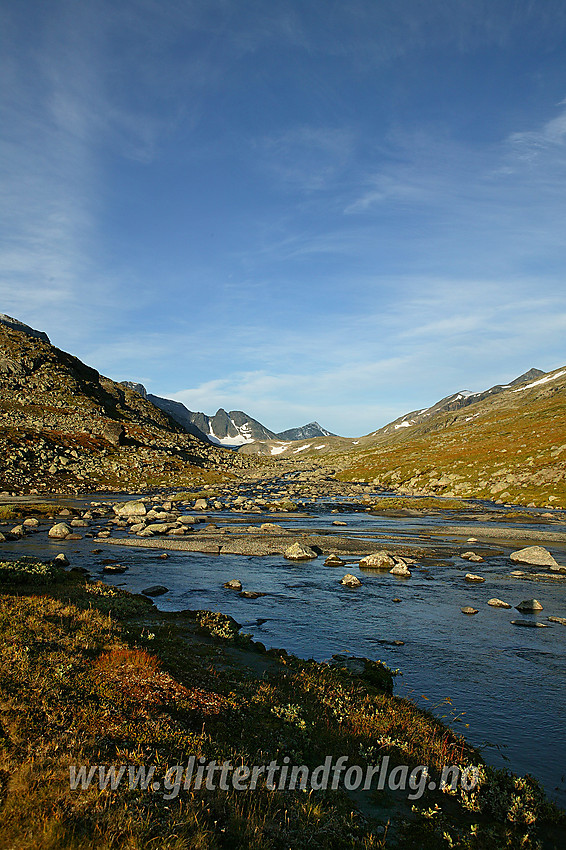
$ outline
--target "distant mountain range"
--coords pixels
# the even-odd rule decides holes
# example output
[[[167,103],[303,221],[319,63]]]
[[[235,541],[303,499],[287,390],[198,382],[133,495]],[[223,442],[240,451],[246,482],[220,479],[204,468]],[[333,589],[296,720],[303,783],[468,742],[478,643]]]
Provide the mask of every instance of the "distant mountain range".
[[[546,373],[534,368],[513,380],[479,392],[459,391],[423,409],[413,411],[369,434],[355,439],[332,436],[316,422],[276,434],[242,411],[218,410],[214,416],[191,412],[181,403],[148,394],[142,384],[118,384],[50,343],[46,334],[0,313],[0,491],[19,493],[90,492],[97,489],[149,490],[158,487],[192,488],[208,481],[209,473],[239,475],[241,469],[256,467],[258,461],[249,455],[263,454],[297,464],[297,468],[321,467],[342,480],[364,481],[376,487],[405,494],[490,499],[508,503],[566,508],[566,366]]]
[[[227,412],[221,407],[213,416],[191,411],[182,403],[148,393],[142,384],[123,380],[122,385],[134,390],[170,416],[189,433],[213,444],[234,448],[254,443],[275,440],[295,441],[325,436],[334,436],[316,421],[278,433],[272,431],[245,412],[237,410]]]

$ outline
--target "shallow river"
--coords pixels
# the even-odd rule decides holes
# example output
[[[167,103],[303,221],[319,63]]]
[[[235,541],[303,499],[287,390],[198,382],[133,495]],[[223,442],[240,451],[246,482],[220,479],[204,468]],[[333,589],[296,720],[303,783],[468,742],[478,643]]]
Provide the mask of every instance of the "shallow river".
[[[545,622],[548,615],[566,616],[566,582],[534,582],[510,577],[509,552],[527,543],[497,547],[502,554],[475,565],[456,557],[415,570],[410,579],[358,570],[356,558],[340,569],[324,566],[324,557],[296,564],[281,557],[216,556],[172,551],[168,560],[158,560],[159,550],[110,546],[102,539],[51,543],[43,532],[27,539],[25,552],[47,558],[65,550],[74,566],[86,566],[96,578],[102,558],[113,558],[129,568],[123,576],[99,576],[108,582],[138,592],[152,584],[165,584],[171,591],[154,601],[161,610],[212,609],[232,615],[246,631],[269,647],[282,647],[302,657],[324,660],[341,651],[381,660],[403,672],[396,679],[395,692],[435,712],[480,748],[489,763],[536,776],[554,799],[566,807],[566,626],[552,624],[550,628],[529,629],[512,626],[510,620],[523,617],[516,611],[487,607],[488,598],[497,597],[516,605],[523,599],[535,597],[545,606],[538,619]],[[342,530],[350,536],[370,530],[398,539],[397,534],[413,536],[433,531],[439,520],[424,518],[382,518],[354,512],[339,515],[349,525]],[[282,524],[299,530],[322,529],[332,531],[330,505],[321,505],[318,515]],[[249,601],[222,587],[224,581],[238,577],[246,589],[267,594]],[[338,581],[349,570],[360,576],[364,585],[356,590],[345,589]],[[471,585],[463,580],[465,572],[479,572],[488,579],[484,584]],[[566,564],[566,545],[547,545],[560,563]],[[10,556],[23,552],[22,543],[1,544]],[[465,616],[459,609],[468,604],[480,609],[476,616]],[[214,521],[219,525],[234,514],[215,514]],[[261,522],[261,517],[250,515],[244,524]],[[458,544],[457,552],[477,547]],[[386,536],[374,548],[385,548]]]

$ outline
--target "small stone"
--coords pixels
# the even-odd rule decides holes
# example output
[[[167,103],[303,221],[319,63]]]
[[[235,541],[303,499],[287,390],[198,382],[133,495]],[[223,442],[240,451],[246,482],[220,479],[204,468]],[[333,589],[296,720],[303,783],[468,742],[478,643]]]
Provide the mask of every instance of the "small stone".
[[[526,575],[527,574],[523,571],[517,570],[513,570],[515,571],[511,571],[510,575],[514,577],[522,577]]]
[[[474,615],[478,613],[478,609],[468,606],[464,606],[466,607],[461,608],[461,612],[467,615]]]
[[[483,557],[476,553],[472,551],[461,553],[460,558],[468,560],[474,562],[482,562],[484,561]]]
[[[203,498],[200,498],[195,501],[194,508],[196,510],[207,510],[208,506],[207,500]]]
[[[243,591],[239,593],[240,598],[255,599],[266,595],[265,593],[249,591]]]
[[[259,528],[260,532],[271,533],[281,533],[285,530],[279,525],[274,523],[262,523]]]
[[[555,616],[549,616],[547,619],[551,622],[553,622],[564,625],[566,626],[566,618]]]
[[[481,576],[474,574],[469,573],[464,576],[466,581],[471,582],[475,582],[480,583],[485,582],[485,578]]]
[[[53,563],[62,567],[69,566],[70,562],[66,555],[64,553],[60,553],[54,558]]]
[[[170,557],[168,553],[164,552],[157,557],[160,559],[165,560],[169,558]]]
[[[337,554],[333,553],[328,556],[323,564],[330,566],[340,566],[344,565],[345,561],[338,556]]]
[[[389,572],[394,575],[408,578],[412,575],[407,565],[403,559],[399,559],[395,565]]]
[[[513,606],[497,598],[493,598],[488,600],[487,604],[493,607],[509,609]]]
[[[237,579],[233,579],[224,583],[224,588],[240,591],[242,590],[242,582]]]
[[[38,527],[39,525],[39,521],[37,518],[33,517],[28,517],[30,518],[26,518],[23,522],[23,525],[27,527]]]
[[[347,574],[341,579],[340,583],[351,588],[356,588],[362,586],[362,583],[359,578],[358,578],[352,574]]]
[[[347,526],[347,523],[343,521],[338,520],[334,520],[332,523],[333,526]]]
[[[529,627],[532,628],[548,628],[548,625],[537,621],[523,620],[514,620],[510,623],[517,626]]]
[[[119,574],[124,573],[128,568],[127,566],[117,565],[107,565],[103,567],[103,572],[113,574],[111,573]]]

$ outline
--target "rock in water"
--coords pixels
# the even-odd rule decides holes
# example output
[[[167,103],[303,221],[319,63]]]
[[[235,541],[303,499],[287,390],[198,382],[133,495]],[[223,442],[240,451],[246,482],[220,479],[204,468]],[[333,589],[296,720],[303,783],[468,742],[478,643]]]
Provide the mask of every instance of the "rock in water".
[[[390,569],[395,566],[395,561],[385,549],[371,554],[361,559],[359,563],[360,568]]]
[[[346,574],[340,582],[341,584],[349,587],[354,588],[362,586],[362,582],[357,577],[352,574]]]
[[[517,626],[520,626],[534,628],[547,628],[550,627],[546,624],[535,621],[525,620],[514,620],[510,623]]]
[[[566,626],[566,618],[564,618],[556,616],[549,616],[548,619],[551,622],[553,622],[561,624]]]
[[[460,558],[468,560],[472,562],[483,562],[483,557],[476,553],[472,551],[461,553]]]
[[[58,523],[51,527],[48,533],[48,537],[56,539],[64,539],[71,534],[71,529],[64,523]]]
[[[516,606],[516,610],[525,613],[531,613],[543,610],[543,606],[538,600],[534,599],[529,599],[523,601]]]
[[[60,553],[54,558],[53,562],[55,565],[63,567],[70,565],[70,561],[64,553]]]
[[[390,573],[401,577],[411,577],[411,573],[407,565],[403,559],[399,559],[393,568],[389,570]]]
[[[330,566],[339,566],[344,565],[345,561],[340,558],[337,554],[333,553],[328,556],[323,564]]]
[[[299,542],[295,542],[285,550],[284,557],[291,560],[304,560],[313,559],[318,557],[317,553],[309,547]]]
[[[480,583],[485,582],[485,578],[481,576],[474,574],[469,573],[464,576],[466,581],[471,582],[475,582]]]
[[[486,603],[493,607],[509,609],[513,606],[497,598],[492,598]]]
[[[469,615],[474,615],[478,613],[478,609],[476,609],[470,606],[466,606],[462,608],[461,609],[462,613]]]
[[[123,517],[145,516],[147,512],[145,504],[142,500],[131,500],[114,506],[114,511],[118,516]]]
[[[155,596],[159,596],[164,594],[168,592],[168,588],[164,586],[152,586],[143,590],[142,589],[142,594],[152,597]]]
[[[540,566],[558,567],[559,566],[553,556],[544,548],[540,546],[530,546],[514,552],[510,555],[510,559],[514,562]]]
[[[225,582],[223,586],[228,589],[231,589],[241,591],[242,589],[242,584],[240,580],[237,579],[233,579],[226,582]]]

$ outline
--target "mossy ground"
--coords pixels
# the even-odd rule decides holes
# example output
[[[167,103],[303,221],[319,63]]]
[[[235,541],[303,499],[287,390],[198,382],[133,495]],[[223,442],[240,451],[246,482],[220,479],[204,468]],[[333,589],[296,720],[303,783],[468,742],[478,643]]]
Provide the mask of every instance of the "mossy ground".
[[[36,585],[37,571],[26,578],[24,563],[19,587],[0,586],[0,847],[27,850],[104,850],[108,848],[282,848],[463,847],[469,848],[536,847],[537,835],[548,835],[562,816],[547,803],[537,784],[482,767],[484,779],[480,789],[471,795],[427,792],[414,813],[404,796],[370,792],[364,810],[378,817],[362,816],[347,793],[339,791],[269,791],[260,783],[255,791],[182,791],[177,799],[165,800],[161,793],[126,788],[69,790],[69,765],[155,765],[158,780],[169,765],[186,764],[190,756],[250,765],[289,758],[293,764],[320,765],[328,754],[348,756],[350,764],[374,763],[387,753],[394,764],[429,765],[434,772],[446,764],[481,764],[481,758],[463,739],[426,712],[342,671],[264,648],[239,635],[232,621],[223,615],[204,612],[158,613],[146,600],[71,573],[62,573],[58,582]]]

